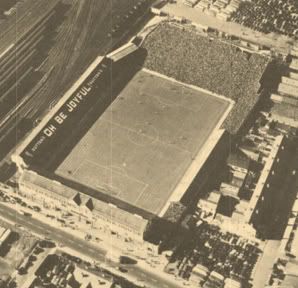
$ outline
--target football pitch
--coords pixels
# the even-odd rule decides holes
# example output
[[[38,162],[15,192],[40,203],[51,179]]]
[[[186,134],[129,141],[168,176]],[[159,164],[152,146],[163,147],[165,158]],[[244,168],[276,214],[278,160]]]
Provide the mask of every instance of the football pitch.
[[[99,119],[93,125],[58,168],[56,174],[104,193],[152,213],[158,214],[166,204],[178,183],[180,182],[198,153],[207,147],[206,143],[231,104],[225,99],[212,95],[206,91],[202,91],[142,70],[138,72]]]

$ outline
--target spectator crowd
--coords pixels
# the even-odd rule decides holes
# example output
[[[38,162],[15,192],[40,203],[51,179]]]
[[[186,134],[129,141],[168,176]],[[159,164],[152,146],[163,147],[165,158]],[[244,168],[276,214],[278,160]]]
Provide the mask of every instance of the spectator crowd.
[[[242,2],[236,12],[233,13],[231,20],[244,25],[248,27],[261,32],[266,33],[274,32],[284,34],[293,37],[298,37],[298,0],[255,0],[253,1],[246,1]]]
[[[149,35],[143,44],[148,53],[145,63],[146,68],[156,71],[185,83],[194,85],[234,100],[238,105],[235,106],[225,124],[227,130],[234,134],[237,133],[243,122],[255,105],[259,98],[258,92],[260,88],[260,80],[264,72],[269,60],[265,57],[255,53],[250,53],[244,52],[232,44],[208,37],[198,35],[196,31],[186,28],[179,27],[170,23],[160,24],[154,32]]]

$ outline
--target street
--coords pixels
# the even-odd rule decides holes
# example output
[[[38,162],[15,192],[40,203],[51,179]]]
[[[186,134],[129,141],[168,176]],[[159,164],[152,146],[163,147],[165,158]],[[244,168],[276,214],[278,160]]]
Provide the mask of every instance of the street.
[[[109,266],[116,268],[119,266],[119,263],[113,262],[105,258],[107,251],[99,248],[86,241],[80,239],[74,236],[59,229],[50,226],[36,219],[26,216],[20,214],[13,209],[7,207],[0,203],[0,216],[26,228],[26,230],[31,231],[42,236],[44,236],[58,243],[66,246],[78,252],[99,262],[104,263]],[[136,278],[142,283],[144,283],[145,287],[156,288],[158,282],[158,287],[167,288],[175,288],[179,287],[178,285],[161,277],[141,268],[136,265],[132,266],[127,265],[128,274],[132,277]],[[125,274],[122,275],[125,277]]]

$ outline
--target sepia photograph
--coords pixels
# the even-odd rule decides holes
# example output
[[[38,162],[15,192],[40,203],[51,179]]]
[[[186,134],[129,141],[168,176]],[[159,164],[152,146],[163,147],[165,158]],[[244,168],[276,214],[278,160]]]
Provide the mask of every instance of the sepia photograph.
[[[298,288],[298,0],[0,0],[0,288]]]

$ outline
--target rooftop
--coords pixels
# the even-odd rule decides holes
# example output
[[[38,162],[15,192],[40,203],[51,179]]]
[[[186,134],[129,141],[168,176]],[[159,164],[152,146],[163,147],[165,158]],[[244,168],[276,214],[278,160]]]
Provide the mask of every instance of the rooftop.
[[[264,166],[255,188],[251,199],[249,202],[249,204],[245,213],[245,220],[248,221],[250,220],[256,207],[256,205],[263,192],[264,186],[270,174],[273,165],[276,159],[277,154],[279,151],[281,144],[283,140],[284,139],[282,135],[280,135],[276,137],[271,149],[270,153],[267,158]]]
[[[191,87],[150,72],[143,70],[137,73],[116,99],[85,135],[55,172],[62,177],[95,189],[107,195],[133,205],[144,210],[158,215],[172,196],[174,190],[178,198],[185,192],[219,138],[222,132],[219,127],[229,111],[230,102],[201,89]]]
[[[147,224],[146,220],[142,218],[127,212],[114,206],[88,196],[81,193],[56,181],[50,179],[29,170],[24,170],[21,176],[20,184],[31,185],[37,186],[45,189],[65,198],[66,200],[73,201],[79,206],[85,205],[87,207],[94,213],[100,214],[105,216],[110,215],[111,221],[115,221],[126,226],[128,222],[130,226],[135,231],[144,231]]]
[[[228,165],[233,166],[234,166],[248,170],[247,169],[249,168],[250,160],[242,151],[238,150],[237,152],[233,153],[230,154],[228,158]]]
[[[74,199],[74,198],[78,193],[77,191],[68,187],[63,185],[57,181],[53,181],[40,175],[35,172],[28,170],[24,170],[21,177],[21,182],[24,183],[30,183],[37,186],[47,190],[49,190],[68,199]]]
[[[282,83],[280,83],[278,88],[278,92],[284,94],[289,95],[293,97],[298,98],[298,87],[293,86],[288,84]]]

